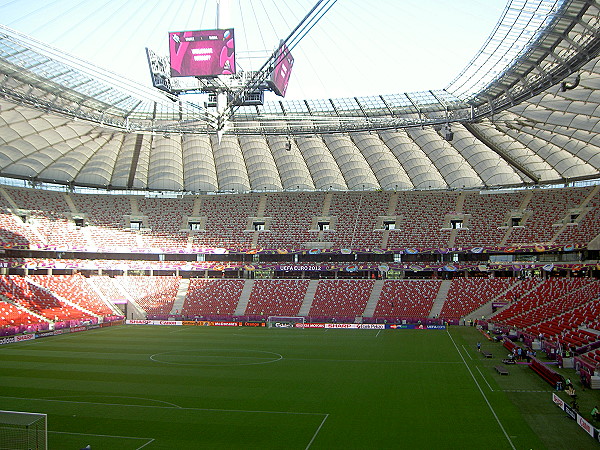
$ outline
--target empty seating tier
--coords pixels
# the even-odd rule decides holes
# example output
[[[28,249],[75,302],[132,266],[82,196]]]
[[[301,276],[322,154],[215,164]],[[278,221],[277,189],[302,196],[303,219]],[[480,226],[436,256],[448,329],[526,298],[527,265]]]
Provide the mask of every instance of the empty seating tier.
[[[195,278],[190,281],[187,293],[182,310],[183,316],[230,316],[234,314],[236,308],[240,298],[244,284],[244,280],[201,279]]]

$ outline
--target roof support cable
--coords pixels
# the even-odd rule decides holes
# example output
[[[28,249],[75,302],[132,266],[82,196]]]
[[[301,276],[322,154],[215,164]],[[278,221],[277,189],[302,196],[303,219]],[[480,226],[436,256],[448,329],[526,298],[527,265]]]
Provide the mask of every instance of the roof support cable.
[[[236,109],[241,105],[241,101],[251,92],[257,89],[263,81],[265,81],[275,68],[280,59],[280,54],[279,50],[280,46],[254,74],[238,92],[233,97],[225,109],[221,113],[216,121],[218,128],[224,127],[228,119],[232,117]],[[290,53],[300,41],[320,20],[335,4],[338,0],[319,0],[309,12],[286,38],[282,40],[282,45],[286,46]]]
[[[463,126],[479,141],[499,156],[514,169],[521,172],[532,180],[535,184],[539,184],[541,178],[515,159],[489,139],[472,124],[467,123],[463,123]]]
[[[415,109],[418,113],[420,125],[422,129],[424,128],[423,117],[423,116],[422,112],[420,108],[411,98],[408,94],[409,93],[404,93],[404,94],[411,104]]]

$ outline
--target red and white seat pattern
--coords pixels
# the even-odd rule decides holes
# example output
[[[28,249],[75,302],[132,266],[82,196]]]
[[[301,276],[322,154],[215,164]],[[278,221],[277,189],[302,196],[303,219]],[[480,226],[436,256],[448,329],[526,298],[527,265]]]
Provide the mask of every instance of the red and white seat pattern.
[[[276,315],[283,316],[297,316],[304,299],[309,284],[309,280],[256,280],[254,284],[246,310],[245,315],[264,316]]]
[[[435,280],[386,280],[380,295],[379,301],[375,309],[373,317],[380,318],[387,318],[420,319],[427,318],[430,313],[435,299],[441,285],[441,281]]]
[[[240,299],[244,284],[244,280],[234,279],[205,279],[195,278],[190,280],[188,290],[181,313],[187,316],[228,315],[233,315]]]
[[[368,301],[374,285],[374,280],[320,280],[309,312],[309,316],[314,317],[354,317],[362,315]]]
[[[117,279],[130,296],[143,310],[152,315],[169,315],[176,297],[181,279],[179,276],[124,276]]]

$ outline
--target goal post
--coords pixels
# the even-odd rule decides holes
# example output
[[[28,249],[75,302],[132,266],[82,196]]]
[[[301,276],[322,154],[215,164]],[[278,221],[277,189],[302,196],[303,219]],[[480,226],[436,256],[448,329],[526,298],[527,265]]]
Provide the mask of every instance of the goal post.
[[[305,317],[295,316],[269,316],[267,320],[267,328],[304,328],[305,322]]]
[[[47,450],[47,415],[42,413],[35,413],[11,411],[0,410],[0,449],[29,450]]]

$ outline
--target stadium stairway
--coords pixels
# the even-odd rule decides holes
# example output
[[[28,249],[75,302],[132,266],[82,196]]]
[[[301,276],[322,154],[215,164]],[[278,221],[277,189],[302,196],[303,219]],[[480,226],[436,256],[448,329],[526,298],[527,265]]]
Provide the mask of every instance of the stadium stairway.
[[[592,333],[598,335],[599,340],[600,338],[600,330],[592,329],[594,328],[589,328],[585,326],[580,326],[579,329],[584,331]]]
[[[429,314],[429,318],[433,318],[438,317],[440,313],[447,298],[449,290],[450,290],[451,282],[450,280],[445,280],[441,282],[440,288],[434,301],[433,305]]]
[[[0,195],[8,202],[11,207],[13,214],[20,214],[21,209],[14,200],[4,188],[0,188]],[[26,226],[27,226],[30,231],[39,239],[42,244],[47,245],[48,241],[46,237],[41,234],[34,222],[28,222]]]
[[[138,215],[140,214],[138,202],[136,197],[135,196],[131,196],[129,197],[131,210],[132,215]]]
[[[386,214],[389,216],[394,215],[399,201],[399,194],[395,191],[390,197]]]
[[[329,214],[330,209],[333,196],[333,194],[328,192],[325,196],[322,211],[321,211],[323,216],[328,216]]]
[[[71,197],[68,193],[63,193],[64,199],[68,206],[71,213],[75,214],[79,214],[80,213],[78,210]]]
[[[363,313],[363,317],[367,317],[369,318],[373,317],[374,312],[378,302],[380,298],[380,295],[384,285],[384,280],[377,280],[375,282],[365,309]]]
[[[176,297],[171,310],[170,315],[180,314],[182,310],[187,293],[190,282],[190,279],[181,279]]]
[[[600,250],[600,235],[597,235],[588,245],[588,249],[591,250]]]
[[[533,196],[533,191],[527,191],[517,211],[523,213],[523,217],[526,217],[525,211],[527,207]],[[505,233],[501,241],[498,245],[503,246],[507,245],[507,243],[510,238],[513,228],[512,226],[507,226],[505,232]]]
[[[312,306],[312,303],[316,294],[317,287],[318,285],[318,281],[310,281],[308,286],[306,292],[303,302],[297,315],[307,317]]]
[[[147,318],[147,314],[134,300],[130,300],[128,303],[126,311],[129,315],[129,319],[139,319],[143,320]]]
[[[200,212],[202,204],[202,198],[200,197],[198,197],[194,199],[194,200],[192,212],[192,216],[195,217],[196,217],[200,216]]]
[[[500,311],[506,309],[510,304],[510,303],[505,306],[494,312],[492,306],[494,302],[505,297],[507,294],[514,286],[510,286],[498,294],[489,301],[481,306],[477,309],[464,316],[463,319],[467,320],[470,319],[477,319],[483,317],[489,318]]]
[[[81,311],[90,316],[100,319],[103,317],[97,314],[66,298],[61,296],[44,286],[43,286],[35,281],[30,277],[25,278],[28,283],[37,287],[41,290],[51,295],[60,301],[76,309]]]
[[[234,313],[235,316],[240,316],[244,315],[249,301],[250,297],[255,281],[253,280],[247,280],[244,284],[240,297],[239,301]]]
[[[389,200],[387,212],[386,214],[389,216],[394,216],[399,199],[399,195],[396,191],[395,193],[391,195]],[[384,230],[382,234],[381,248],[387,248],[391,230]]]
[[[92,248],[94,247],[93,237],[94,229],[96,227],[89,226],[87,226],[80,229],[82,236],[89,247]]]
[[[598,184],[583,201],[578,206],[577,210],[584,210],[587,206],[597,194],[600,189],[600,187]],[[573,226],[574,225],[568,222],[564,222],[558,229],[554,234],[554,235],[550,241],[550,244],[554,244],[561,234],[568,229],[569,226]]]
[[[267,195],[261,195],[255,217],[256,219],[260,219],[264,220],[264,214],[266,207],[267,199]],[[260,231],[256,230],[253,232],[252,243],[252,248],[258,248],[258,243],[260,236]]]
[[[5,198],[5,199],[9,204],[15,213],[19,210],[18,206],[12,198],[4,188],[0,188],[0,195]]]
[[[267,195],[261,195],[257,209],[256,214],[257,217],[264,217],[267,201]]]
[[[456,199],[456,203],[454,209],[454,213],[458,214],[462,214],[465,200],[466,196],[466,192],[461,192]],[[460,229],[456,228],[452,228],[450,232],[450,237],[449,235],[447,246],[450,247],[454,247],[458,233]],[[447,216],[445,217],[445,221],[450,222],[451,218]],[[471,215],[466,215],[469,217]],[[440,311],[441,313],[441,308]]]
[[[475,319],[485,317],[490,317],[494,311],[493,312],[492,304],[495,300],[491,300],[463,317],[467,320],[470,319]]]
[[[526,291],[522,292],[517,300],[519,300],[539,288],[543,281],[540,279],[539,283],[534,286],[530,289]],[[499,314],[513,305],[514,301],[509,303],[503,307],[498,309],[487,318],[492,318]],[[514,284],[495,298],[497,299],[503,296],[511,295],[511,291],[512,291],[516,288],[517,284]],[[517,314],[518,316],[524,312],[521,312]]]
[[[88,279],[86,283],[99,297],[114,313],[116,315],[122,315],[123,311],[118,308],[115,304],[111,302],[103,292],[97,287],[95,283]]]
[[[52,323],[52,320],[49,319],[27,308],[20,304],[19,304],[8,298],[3,295],[0,295],[0,300],[8,304],[12,305],[16,308],[25,312],[28,314],[37,318],[41,321],[43,322]]]
[[[78,210],[78,209],[69,193],[65,193],[63,194],[65,202],[68,206],[71,213],[71,218],[74,215],[86,217],[86,214]],[[88,226],[83,227],[77,227],[85,241],[87,246],[90,248],[94,247],[94,243],[92,237],[92,229]],[[108,302],[110,309],[114,309]]]
[[[135,301],[124,286],[119,282],[114,284],[119,291],[128,302],[127,308],[126,310],[129,315],[128,319],[146,319],[146,313]]]

